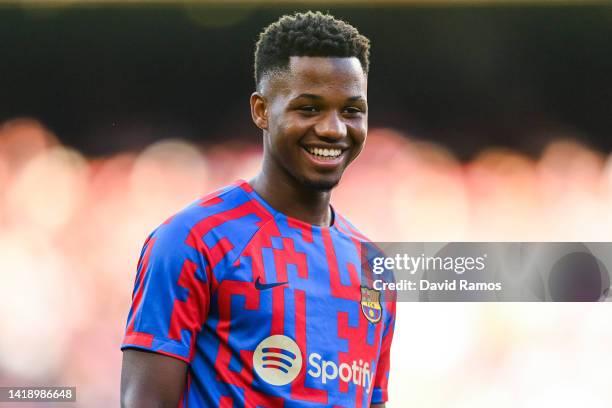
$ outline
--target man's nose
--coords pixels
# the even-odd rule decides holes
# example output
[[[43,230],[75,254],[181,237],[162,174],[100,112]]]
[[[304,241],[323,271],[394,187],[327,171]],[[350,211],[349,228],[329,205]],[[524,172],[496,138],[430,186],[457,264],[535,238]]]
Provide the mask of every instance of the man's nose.
[[[344,122],[337,112],[330,112],[323,116],[322,116],[320,121],[316,124],[315,129],[315,133],[320,137],[326,139],[339,139],[345,137],[347,130],[346,124]]]

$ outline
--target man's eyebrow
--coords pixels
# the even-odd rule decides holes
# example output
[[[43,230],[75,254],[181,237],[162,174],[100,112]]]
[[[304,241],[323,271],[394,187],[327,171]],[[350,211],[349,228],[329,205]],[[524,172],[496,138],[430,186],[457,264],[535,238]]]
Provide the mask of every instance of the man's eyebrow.
[[[365,102],[366,101],[364,97],[360,95],[356,95],[358,96],[354,96],[347,98],[347,101],[361,101]]]
[[[305,98],[307,98],[320,100],[323,99],[321,96],[315,94],[303,93],[292,99]]]
[[[307,98],[318,100],[322,100],[324,98],[319,95],[306,93],[303,93],[292,99]],[[365,98],[364,97],[360,95],[355,95],[357,96],[352,96],[348,98],[347,97],[347,101],[352,102],[357,101],[361,101],[365,102]]]

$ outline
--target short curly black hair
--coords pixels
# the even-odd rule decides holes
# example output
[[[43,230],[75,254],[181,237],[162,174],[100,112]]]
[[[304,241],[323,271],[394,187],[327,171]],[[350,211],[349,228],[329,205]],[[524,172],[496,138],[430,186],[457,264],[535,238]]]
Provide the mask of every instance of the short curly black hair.
[[[254,71],[256,87],[267,73],[288,68],[290,56],[343,57],[356,57],[360,61],[363,71],[367,76],[369,69],[370,40],[359,33],[357,29],[351,25],[330,15],[319,12],[308,12],[282,16],[279,20],[266,27],[259,36],[255,49]]]

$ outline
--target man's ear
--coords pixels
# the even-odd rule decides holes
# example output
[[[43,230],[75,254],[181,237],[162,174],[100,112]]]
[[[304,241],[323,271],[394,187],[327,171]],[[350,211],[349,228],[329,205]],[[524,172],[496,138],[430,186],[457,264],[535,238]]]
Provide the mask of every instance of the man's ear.
[[[256,126],[263,130],[267,130],[268,126],[268,110],[267,101],[263,95],[258,92],[253,92],[250,98],[250,102],[251,112],[252,119]]]

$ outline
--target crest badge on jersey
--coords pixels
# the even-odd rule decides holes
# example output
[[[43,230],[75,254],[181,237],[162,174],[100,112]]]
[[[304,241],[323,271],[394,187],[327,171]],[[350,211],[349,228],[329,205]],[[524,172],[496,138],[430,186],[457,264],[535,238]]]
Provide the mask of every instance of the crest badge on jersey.
[[[381,293],[379,291],[361,286],[361,309],[366,319],[372,323],[377,323],[381,320],[382,316],[382,307],[380,301],[380,297]]]

